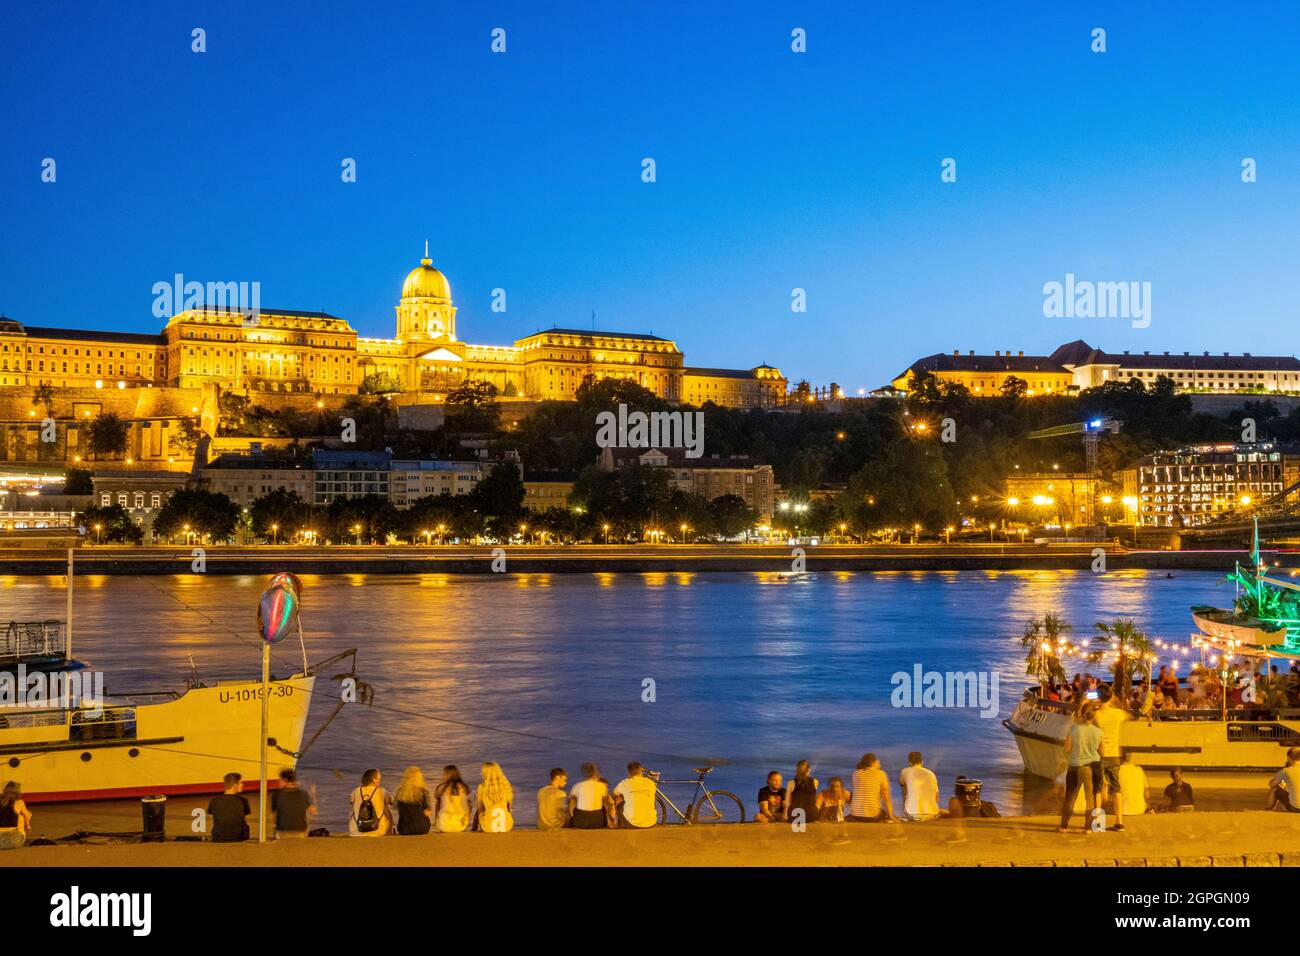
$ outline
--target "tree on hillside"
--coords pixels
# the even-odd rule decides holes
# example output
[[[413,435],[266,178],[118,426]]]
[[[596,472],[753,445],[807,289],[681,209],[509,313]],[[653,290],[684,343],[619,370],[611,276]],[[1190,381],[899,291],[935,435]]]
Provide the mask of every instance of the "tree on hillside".
[[[138,544],[142,540],[143,532],[133,521],[129,512],[123,506],[115,504],[103,507],[91,506],[77,516],[77,523],[85,528],[86,540],[98,543],[119,543]]]
[[[366,375],[359,386],[358,390],[359,394],[368,395],[397,394],[404,391],[403,383],[397,376],[388,371],[378,371]]]
[[[156,537],[172,538],[186,533],[186,527],[201,541],[219,542],[229,539],[233,534],[239,514],[239,507],[225,494],[196,489],[180,489],[171,494],[156,514],[154,519],[153,530]]]
[[[1018,399],[1026,397],[1028,393],[1028,383],[1025,379],[1012,375],[1008,375],[1004,380],[1000,388],[1000,393],[1002,397],[1010,399]]]
[[[506,537],[508,531],[514,527],[525,512],[523,505],[524,487],[517,466],[503,463],[494,466],[487,476],[480,480],[468,497],[474,509],[486,519],[498,537]]]
[[[72,496],[89,495],[93,493],[93,483],[90,470],[71,467],[66,472],[63,493]]]
[[[112,412],[102,412],[92,420],[88,427],[88,449],[93,457],[121,455],[126,451],[127,444],[128,426]]]
[[[32,407],[43,406],[45,413],[45,417],[53,417],[54,411],[54,393],[53,388],[49,382],[42,382],[33,388]]]
[[[501,413],[496,401],[497,389],[495,385],[481,380],[466,380],[448,393],[445,400],[447,428],[455,432],[471,433],[496,432],[500,430]]]
[[[757,513],[746,504],[743,498],[737,495],[727,494],[713,499],[709,505],[713,527],[719,535],[725,538],[734,538],[754,527],[758,520]]]
[[[310,524],[313,508],[296,493],[283,489],[277,489],[255,499],[248,508],[253,533],[261,538],[287,541]]]

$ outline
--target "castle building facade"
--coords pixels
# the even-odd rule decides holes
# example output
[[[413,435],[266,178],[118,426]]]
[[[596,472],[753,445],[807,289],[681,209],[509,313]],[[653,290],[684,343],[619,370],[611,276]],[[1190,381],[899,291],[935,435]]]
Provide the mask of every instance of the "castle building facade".
[[[209,384],[240,392],[356,394],[368,377],[379,374],[408,393],[428,393],[435,403],[464,381],[485,381],[495,386],[500,397],[534,400],[572,400],[585,377],[628,379],[669,401],[759,407],[784,404],[788,384],[779,369],[766,365],[740,370],[686,367],[683,353],[673,341],[653,335],[558,328],[538,332],[506,345],[475,345],[459,339],[450,283],[429,259],[427,254],[402,282],[393,338],[360,337],[345,319],[324,312],[260,309],[254,314],[216,305],[187,308],[171,317],[159,335],[37,328],[0,318],[0,387],[50,385],[58,387],[111,388],[162,386],[194,388]]]
[[[907,391],[917,372],[931,372],[938,381],[963,385],[975,395],[997,395],[1010,377],[1023,380],[1030,396],[1076,391],[1115,382],[1123,383],[1135,379],[1151,387],[1162,377],[1170,379],[1178,392],[1215,394],[1236,393],[1300,394],[1300,360],[1293,356],[1242,355],[1181,352],[1108,353],[1079,340],[1064,344],[1047,356],[995,351],[992,355],[956,351],[932,355],[917,360],[891,382],[895,389]]]

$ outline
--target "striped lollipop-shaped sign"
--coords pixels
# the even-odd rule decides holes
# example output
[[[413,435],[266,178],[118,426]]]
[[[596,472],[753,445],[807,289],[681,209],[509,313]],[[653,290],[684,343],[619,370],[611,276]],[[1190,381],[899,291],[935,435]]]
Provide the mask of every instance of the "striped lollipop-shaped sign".
[[[292,631],[297,620],[301,602],[301,585],[295,575],[284,573],[275,576],[260,598],[258,612],[258,627],[263,640],[270,644],[276,644],[284,640]]]

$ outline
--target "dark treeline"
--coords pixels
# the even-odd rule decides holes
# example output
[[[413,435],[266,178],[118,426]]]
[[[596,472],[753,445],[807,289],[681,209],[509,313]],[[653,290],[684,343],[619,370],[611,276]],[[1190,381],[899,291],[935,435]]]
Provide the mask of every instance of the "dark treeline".
[[[1240,440],[1245,417],[1253,418],[1258,440],[1300,441],[1300,410],[1284,414],[1265,397],[1248,401],[1244,411],[1221,418],[1192,412],[1190,397],[1177,394],[1172,381],[1111,383],[1076,394],[1028,396],[1023,382],[1012,379],[998,396],[981,397],[922,372],[907,399],[847,399],[832,406],[813,401],[794,410],[704,408],[704,453],[771,464],[785,500],[809,502],[796,520],[776,517],[783,531],[860,536],[918,524],[931,533],[970,515],[989,522],[1002,514],[1005,479],[1014,472],[1082,472],[1085,458],[1079,435],[1030,441],[1029,431],[1107,416],[1121,421],[1122,430],[1101,439],[1100,462],[1103,480],[1154,450],[1198,442]],[[222,397],[222,429],[229,433],[306,436],[333,433],[345,415],[356,420],[358,449],[390,449],[398,456],[468,457],[467,438],[496,459],[516,450],[529,472],[564,472],[577,479],[568,507],[533,515],[524,509],[522,484],[514,465],[501,466],[469,496],[425,498],[403,512],[380,499],[356,499],[317,509],[280,491],[257,501],[246,515],[193,491],[173,498],[158,517],[157,533],[172,537],[197,528],[209,540],[226,540],[242,520],[257,538],[286,540],[310,530],[318,541],[549,540],[644,540],[652,529],[661,541],[733,538],[754,526],[758,517],[734,495],[711,501],[672,488],[663,470],[632,467],[609,474],[597,469],[596,415],[623,404],[633,411],[666,411],[673,407],[633,382],[587,379],[572,402],[542,402],[527,419],[503,425],[494,387],[470,381],[447,396],[445,425],[431,432],[401,431],[388,395],[377,391],[350,397],[341,412],[269,412],[237,396]],[[95,516],[104,529],[121,526],[110,514]],[[814,489],[834,490],[808,501]]]

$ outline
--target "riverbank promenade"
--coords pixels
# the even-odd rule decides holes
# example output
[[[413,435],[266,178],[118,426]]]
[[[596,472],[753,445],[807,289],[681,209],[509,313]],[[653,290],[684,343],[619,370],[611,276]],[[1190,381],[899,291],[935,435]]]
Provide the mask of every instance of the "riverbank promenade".
[[[1250,560],[1247,551],[1135,551],[1101,543],[1070,543],[1045,545],[993,542],[905,544],[848,544],[550,545],[471,546],[347,545],[324,547],[210,545],[200,549],[184,547],[86,546],[76,549],[76,568],[80,574],[134,575],[194,573],[197,559],[208,574],[261,574],[289,570],[304,574],[358,573],[391,574],[442,573],[446,574],[535,573],[769,572],[789,575],[801,572],[1016,570],[1163,570],[1222,570],[1236,560]],[[0,575],[59,575],[67,570],[66,550],[0,548]]]
[[[360,867],[713,866],[1022,866],[1187,867],[1300,866],[1300,815],[1258,811],[1151,814],[1126,821],[1126,832],[1084,833],[1078,827],[1068,834],[1056,833],[1056,819],[1046,816],[896,824],[811,825],[797,833],[787,825],[664,826],[644,831],[515,831],[505,834],[432,834],[421,837],[350,838],[345,835],[267,843],[220,844],[170,841],[160,844],[118,843],[26,847],[0,855],[0,864],[11,866],[95,867],[283,866],[288,867]],[[50,826],[38,826],[36,831],[55,836]]]

